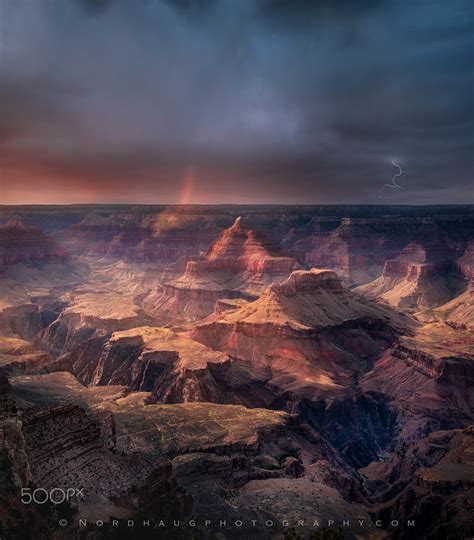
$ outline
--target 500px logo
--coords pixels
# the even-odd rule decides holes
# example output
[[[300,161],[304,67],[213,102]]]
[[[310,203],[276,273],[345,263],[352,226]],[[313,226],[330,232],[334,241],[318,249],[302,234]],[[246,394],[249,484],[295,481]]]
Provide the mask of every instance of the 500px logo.
[[[74,498],[79,499],[85,499],[83,489],[69,488],[65,489],[55,488],[48,490],[41,488],[21,488],[21,502],[26,505],[33,503],[39,504],[43,504],[50,502],[57,505]]]

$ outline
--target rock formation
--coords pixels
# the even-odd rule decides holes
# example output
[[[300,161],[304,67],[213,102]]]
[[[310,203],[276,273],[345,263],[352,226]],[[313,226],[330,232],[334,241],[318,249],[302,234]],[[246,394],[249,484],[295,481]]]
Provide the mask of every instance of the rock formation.
[[[430,245],[424,245],[416,241],[408,244],[396,258],[385,262],[382,275],[371,283],[357,287],[357,291],[373,298],[378,298],[386,301],[392,305],[412,311],[420,311],[438,306],[448,301],[453,295],[449,279],[449,272],[452,266],[450,254],[440,244],[433,240]]]
[[[217,301],[223,298],[233,298],[254,299],[270,283],[283,280],[297,265],[295,260],[282,254],[264,235],[244,226],[239,216],[230,228],[224,230],[220,237],[211,246],[202,261],[188,261],[184,275],[160,287],[146,298],[143,303],[145,310],[161,322],[176,319],[193,320],[205,317],[213,312]]]
[[[128,293],[118,295],[107,290],[103,291],[91,290],[78,290],[73,296],[70,303],[53,322],[38,334],[37,340],[41,346],[58,356],[70,350],[91,337],[106,338],[116,331],[132,328],[146,322],[141,310],[135,303],[135,295]]]
[[[301,260],[313,266],[335,269],[347,284],[361,285],[372,281],[380,276],[384,268],[385,262],[396,258],[406,245],[416,242],[423,246],[428,245],[445,253],[457,245],[462,245],[466,239],[466,235],[460,235],[459,230],[465,226],[462,220],[458,220],[458,228],[452,227],[456,221],[441,222],[429,217],[387,217],[343,218],[337,228],[322,232],[320,228],[305,226],[299,239],[297,231],[293,233],[283,245]],[[452,229],[457,234],[447,235],[446,228]]]
[[[186,337],[178,335],[167,328],[147,327],[138,327],[131,330],[114,333],[105,343],[99,338],[92,338],[75,348],[68,354],[60,359],[59,366],[69,368],[83,383],[93,385],[124,385],[131,391],[144,391],[152,393],[152,400],[164,403],[177,403],[203,401],[226,402],[225,393],[219,386],[219,381],[214,380],[213,369],[209,366],[229,363],[229,358],[223,354],[212,350]]]
[[[207,250],[212,242],[217,238],[222,227],[228,226],[230,218],[217,211],[210,212],[204,215],[199,208],[187,207],[178,207],[174,208],[163,208],[159,211],[150,213],[137,208],[123,212],[95,211],[88,214],[78,223],[59,233],[58,237],[62,244],[73,253],[106,256],[134,261],[176,262],[180,260],[198,257],[201,252]]]
[[[356,479],[323,438],[293,417],[283,412],[237,406],[202,403],[171,405],[147,404],[147,392],[133,393],[125,397],[97,394],[96,389],[82,387],[70,374],[55,373],[34,377],[15,377],[12,381],[15,394],[29,406],[23,413],[27,456],[35,461],[31,474],[45,485],[83,485],[86,499],[78,501],[82,516],[96,516],[98,495],[112,497],[109,506],[116,516],[124,511],[124,500],[130,508],[130,498],[115,495],[120,489],[144,510],[149,510],[169,521],[170,516],[189,513],[192,502],[194,513],[205,515],[214,523],[225,513],[226,519],[243,519],[246,532],[253,537],[250,520],[262,515],[271,517],[274,511],[270,499],[257,505],[251,486],[256,482],[276,481],[289,488],[288,504],[295,493],[305,498],[306,504],[316,504],[319,497],[325,495],[328,507],[335,502],[334,515],[341,518],[350,508],[339,493],[359,497]],[[263,524],[259,522],[256,532],[261,536]],[[368,519],[367,513],[360,507],[360,512]],[[239,510],[231,503],[239,501]],[[44,402],[52,404],[44,409]]]
[[[39,372],[48,366],[52,361],[50,357],[47,353],[38,351],[30,342],[16,338],[12,338],[0,337],[0,372],[6,375],[17,374],[21,372]]]
[[[467,332],[460,332],[443,323],[431,323],[418,329],[413,337],[403,337],[376,362],[372,370],[365,375],[361,387],[367,392],[380,392],[388,398],[397,412],[400,427],[398,438],[405,441],[412,441],[435,430],[466,426],[474,421],[473,409],[474,405],[474,341]]]
[[[414,521],[415,527],[412,531],[413,537],[422,538],[470,538],[474,532],[472,521],[472,500],[474,493],[474,432],[471,426],[463,430],[449,430],[433,432],[425,438],[407,445],[386,462],[373,463],[362,472],[367,479],[365,485],[372,493],[373,500],[377,502],[372,511],[374,516],[385,521],[396,520],[404,524],[410,519]]]
[[[471,240],[467,245],[463,254],[456,263],[458,275],[465,283],[465,290],[450,301],[433,310],[433,315],[445,321],[452,326],[463,328],[469,330],[474,329],[474,240]]]
[[[220,320],[198,325],[193,335],[196,340],[216,350],[222,351],[232,357],[248,363],[251,371],[272,385],[312,399],[323,396],[329,397],[345,392],[352,386],[358,373],[364,370],[368,362],[394,340],[397,326],[401,328],[404,320],[393,315],[385,308],[372,305],[343,287],[335,272],[328,270],[313,269],[309,271],[294,271],[284,283],[271,285],[257,300],[238,309],[226,311]]]
[[[60,247],[50,238],[39,229],[28,225],[19,217],[15,216],[5,224],[0,225],[0,272],[4,266],[18,263],[31,264],[65,260],[67,256],[65,251]]]

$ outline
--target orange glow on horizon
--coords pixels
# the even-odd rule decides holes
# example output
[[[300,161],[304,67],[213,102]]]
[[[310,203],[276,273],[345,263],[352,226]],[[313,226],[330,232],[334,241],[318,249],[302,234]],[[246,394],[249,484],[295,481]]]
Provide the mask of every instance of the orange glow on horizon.
[[[189,204],[191,201],[194,187],[196,179],[196,167],[193,165],[189,165],[191,166],[187,167],[183,176],[182,184],[179,193],[178,200],[178,204]]]

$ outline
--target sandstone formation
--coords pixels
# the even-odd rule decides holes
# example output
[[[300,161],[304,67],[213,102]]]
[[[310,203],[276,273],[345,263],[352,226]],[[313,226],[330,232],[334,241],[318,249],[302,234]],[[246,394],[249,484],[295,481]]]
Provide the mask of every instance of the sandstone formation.
[[[470,331],[474,330],[474,285],[472,281],[468,285],[466,290],[447,303],[437,308],[433,311],[434,315],[445,321],[452,326]]]
[[[448,254],[448,258],[454,255],[460,255],[458,246],[462,246],[469,236],[460,233],[466,225],[460,220],[436,220],[431,217],[368,217],[362,218],[343,218],[338,227],[324,232],[319,228],[304,226],[300,239],[298,233],[293,232],[284,245],[288,250],[297,255],[299,259],[310,265],[334,269],[349,284],[361,285],[372,281],[381,275],[386,261],[394,259],[399,256],[403,248],[411,243],[416,242],[423,246],[428,245],[445,253],[453,249],[457,253]]]
[[[197,340],[214,349],[219,350],[247,364],[249,370],[269,384],[311,399],[324,396],[329,398],[347,391],[372,358],[389,346],[394,339],[397,329],[404,325],[403,318],[395,316],[386,308],[372,305],[343,287],[335,272],[328,270],[313,269],[309,271],[294,271],[284,283],[271,285],[256,301],[249,303],[238,309],[226,311],[218,321],[198,325],[192,336]]]
[[[373,364],[395,341],[399,332],[406,331],[413,323],[410,319],[394,313],[389,308],[373,304],[344,288],[336,274],[330,270],[314,269],[310,271],[296,271],[283,283],[273,285],[255,301],[249,303],[238,309],[226,311],[220,319],[198,325],[193,333],[195,339],[214,349],[224,352],[233,359],[232,370],[220,376],[234,390],[236,383],[229,382],[230,373],[246,373],[248,378],[234,376],[234,380],[245,382],[247,396],[257,395],[266,400],[266,406],[294,412],[319,431],[354,465],[360,466],[369,463],[393,439],[396,429],[396,417],[384,396],[378,392],[362,391],[360,381]]]
[[[16,338],[12,338],[0,337],[0,372],[6,375],[16,374],[22,372],[37,372],[42,370],[48,366],[52,361],[50,357],[47,353],[37,351],[35,347],[30,342]]]
[[[202,318],[212,313],[218,300],[224,298],[233,298],[254,299],[267,286],[273,282],[278,282],[285,278],[298,265],[294,259],[282,255],[279,249],[262,234],[243,225],[240,216],[229,229],[224,230],[220,237],[213,243],[202,260],[188,262],[184,274],[180,277],[160,287],[146,298],[143,303],[145,310],[160,321],[177,319],[192,320]]]
[[[177,334],[166,328],[148,327],[138,327],[128,331],[116,332],[105,343],[99,338],[93,338],[79,345],[59,361],[61,367],[65,366],[78,376],[81,382],[91,385],[124,385],[131,391],[151,391],[153,400],[165,403],[175,403],[199,401],[225,401],[225,394],[214,377],[213,370],[208,366],[229,363],[228,357],[221,353],[215,352],[188,338]]]
[[[469,333],[458,331],[443,323],[432,323],[419,328],[413,337],[403,337],[375,363],[373,368],[364,378],[362,386],[365,391],[381,392],[391,401],[393,409],[397,411],[400,426],[398,436],[401,440],[412,441],[434,430],[466,426],[474,421],[474,340]]]
[[[292,501],[292,492],[304,494],[308,503],[318,506],[321,495],[337,503],[336,515],[342,517],[349,507],[337,490],[357,497],[357,481],[325,441],[308,427],[283,412],[205,403],[170,405],[147,404],[147,392],[141,392],[122,397],[112,392],[97,394],[96,389],[83,387],[70,374],[54,373],[49,375],[14,377],[12,381],[15,394],[27,407],[23,413],[26,450],[29,459],[35,458],[31,476],[48,485],[62,485],[67,482],[84,486],[86,498],[78,502],[82,515],[93,516],[98,494],[112,496],[121,490],[130,488],[143,508],[153,508],[150,499],[156,498],[153,512],[169,512],[164,517],[189,511],[189,501],[193,503],[194,512],[202,512],[214,522],[224,516],[246,520],[245,529],[252,539],[262,534],[261,523],[252,532],[250,520],[263,515],[276,519],[281,511],[272,507],[270,500],[257,502],[251,487],[256,483],[264,488],[270,479],[289,489],[288,504]],[[126,508],[121,506],[124,497],[116,497],[109,509],[116,516],[126,516]],[[148,483],[147,496],[141,486],[145,478]],[[358,512],[368,519],[367,514],[361,507]],[[236,492],[245,486],[250,486],[241,491],[237,501]],[[238,501],[240,509],[234,511]],[[308,478],[302,478],[306,470]]]
[[[450,301],[445,304],[440,306],[433,311],[434,316],[446,321],[451,326],[463,328],[471,331],[474,327],[474,240],[471,240],[467,245],[462,257],[459,258],[456,264],[459,277],[465,281],[465,290]]]
[[[85,288],[76,290],[71,299],[69,304],[53,322],[38,335],[38,340],[41,345],[56,355],[62,354],[92,337],[105,338],[115,331],[132,328],[145,322],[145,318],[135,302],[135,295],[130,293],[116,294],[109,290],[89,290]]]
[[[122,212],[94,211],[86,215],[81,221],[58,234],[59,241],[72,252],[78,254],[87,254],[120,258],[135,261],[163,261],[174,262],[183,258],[187,259],[199,256],[200,252],[208,249],[210,245],[217,237],[222,227],[228,226],[230,218],[215,211],[204,215],[199,208],[187,207],[178,207],[174,208],[163,208],[157,212],[144,212],[138,208]]]
[[[358,284],[365,283],[378,276],[383,268],[384,261],[391,256],[395,256],[399,253],[400,247],[399,242],[384,230],[379,230],[380,226],[386,227],[386,221],[375,218],[362,219],[358,218],[343,218],[338,227],[326,232],[316,231],[297,241],[294,250],[300,252],[305,262],[313,266],[324,267],[334,269],[346,282]]]
[[[386,261],[384,267],[382,275],[371,283],[358,287],[357,291],[370,297],[382,299],[392,305],[412,311],[418,311],[432,308],[445,303],[454,295],[450,287],[449,274],[451,267],[451,260],[448,253],[440,244],[433,241],[430,245],[424,245],[416,241],[405,246],[399,256],[394,259]]]
[[[0,272],[5,266],[18,263],[33,264],[55,261],[60,261],[65,260],[67,256],[65,251],[61,248],[50,238],[39,229],[28,225],[19,217],[15,216],[8,221],[7,223],[0,225]]]
[[[21,480],[23,486],[39,486],[48,492],[55,489],[57,497],[61,495],[60,490],[74,489],[75,494],[70,497],[70,504],[79,507],[84,516],[91,518],[97,515],[104,517],[103,510],[97,510],[97,504],[109,500],[107,511],[116,516],[129,517],[135,509],[130,504],[131,497],[140,497],[142,491],[147,491],[148,502],[178,513],[188,504],[171,477],[171,462],[164,457],[147,455],[131,450],[127,453],[117,450],[115,420],[111,413],[93,406],[107,401],[114,394],[83,397],[82,408],[74,403],[67,403],[66,395],[78,397],[81,393],[80,385],[72,379],[59,374],[50,376],[39,376],[38,382],[53,377],[49,389],[57,389],[62,404],[56,404],[43,394],[37,403],[35,399],[36,394],[30,390],[23,393],[22,408],[17,411],[16,422],[18,428],[16,450],[22,452],[26,477]],[[25,384],[36,379],[28,378],[15,380],[14,386]],[[120,499],[128,494],[127,507],[121,507]],[[15,463],[19,462],[18,457],[13,457]]]
[[[474,432],[472,427],[462,430],[435,431],[421,441],[417,441],[406,446],[385,463],[374,463],[362,471],[367,480],[366,485],[370,490],[375,503],[372,514],[379,519],[406,522],[410,519],[415,522],[415,528],[411,534],[418,538],[470,538],[474,532],[472,521],[472,503],[474,492]],[[409,538],[408,534],[404,533],[401,538]]]

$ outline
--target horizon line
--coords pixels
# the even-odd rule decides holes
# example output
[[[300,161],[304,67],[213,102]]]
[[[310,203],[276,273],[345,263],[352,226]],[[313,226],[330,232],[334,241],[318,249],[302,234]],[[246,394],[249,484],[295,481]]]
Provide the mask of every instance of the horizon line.
[[[0,208],[11,207],[65,207],[92,206],[101,207],[105,206],[114,207],[124,206],[143,207],[215,207],[230,206],[234,207],[257,206],[267,207],[272,206],[297,207],[303,206],[306,207],[332,206],[345,207],[379,207],[383,208],[404,207],[438,207],[442,206],[449,207],[467,207],[474,206],[474,202],[470,203],[403,203],[395,204],[373,203],[269,203],[177,203],[135,203],[131,202],[113,203],[87,202],[81,202],[79,203],[0,203]]]

